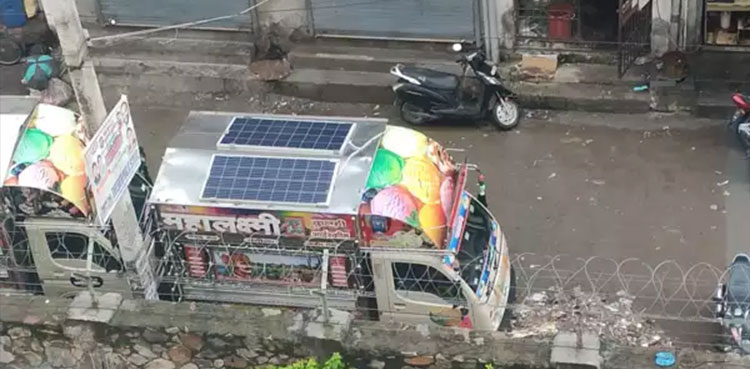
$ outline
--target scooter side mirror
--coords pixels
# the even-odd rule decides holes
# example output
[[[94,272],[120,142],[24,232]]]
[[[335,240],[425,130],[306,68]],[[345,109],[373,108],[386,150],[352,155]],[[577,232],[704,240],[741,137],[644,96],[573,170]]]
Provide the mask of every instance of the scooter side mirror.
[[[724,299],[725,288],[726,288],[724,284],[719,284],[715,290],[712,300],[716,301],[720,301]]]
[[[453,43],[451,47],[454,52],[461,52],[463,48],[461,44],[459,43]]]

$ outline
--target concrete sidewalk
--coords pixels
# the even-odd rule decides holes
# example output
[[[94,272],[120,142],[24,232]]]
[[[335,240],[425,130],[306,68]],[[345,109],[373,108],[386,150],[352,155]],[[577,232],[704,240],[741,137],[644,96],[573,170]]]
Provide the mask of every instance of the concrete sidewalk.
[[[271,91],[279,94],[327,102],[390,104],[394,97],[391,88],[396,79],[388,73],[391,67],[399,63],[459,74],[461,70],[456,63],[456,54],[448,51],[448,45],[399,42],[364,42],[321,40],[294,45],[288,55],[293,68],[291,75],[279,82],[265,83],[255,80],[248,67],[253,57],[254,47],[250,37],[193,31],[179,36],[162,35],[141,39],[132,39],[95,43],[91,48],[102,84],[109,87],[145,89],[166,94],[187,93],[241,94],[260,90]],[[510,88],[517,93],[523,106],[529,109],[547,109],[621,113],[648,112],[650,101],[649,93],[633,93],[631,87],[639,82],[637,76],[619,79],[614,66],[602,64],[562,64],[555,79],[546,83],[513,82],[509,72],[504,72]],[[110,28],[92,28],[92,36],[108,35],[115,31]],[[505,70],[514,69],[514,61],[500,66]]]

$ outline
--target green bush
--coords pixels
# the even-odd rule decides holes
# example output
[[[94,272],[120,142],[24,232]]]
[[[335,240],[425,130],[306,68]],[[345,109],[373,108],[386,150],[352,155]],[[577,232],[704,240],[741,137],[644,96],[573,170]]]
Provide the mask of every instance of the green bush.
[[[301,360],[290,365],[284,366],[268,366],[267,369],[347,369],[340,354],[334,353],[326,362],[322,364],[318,363],[316,359],[312,358],[305,360]],[[484,369],[494,369],[492,364],[486,364]]]
[[[302,360],[286,366],[270,366],[266,368],[271,369],[347,369],[340,354],[334,353],[326,362],[322,364],[318,363],[316,359],[312,358],[306,360]]]

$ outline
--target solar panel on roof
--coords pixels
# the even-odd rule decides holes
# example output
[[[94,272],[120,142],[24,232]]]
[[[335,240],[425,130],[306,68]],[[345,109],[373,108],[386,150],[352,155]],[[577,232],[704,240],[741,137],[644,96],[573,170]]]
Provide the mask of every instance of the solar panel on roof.
[[[214,155],[210,171],[202,195],[202,199],[215,200],[252,201],[312,204],[327,204],[337,162],[329,160],[283,158],[248,156],[238,156]]]
[[[247,117],[235,117],[225,133],[219,140],[218,146],[246,146],[316,150],[341,151],[354,125],[353,123],[326,121],[296,120],[288,120]]]

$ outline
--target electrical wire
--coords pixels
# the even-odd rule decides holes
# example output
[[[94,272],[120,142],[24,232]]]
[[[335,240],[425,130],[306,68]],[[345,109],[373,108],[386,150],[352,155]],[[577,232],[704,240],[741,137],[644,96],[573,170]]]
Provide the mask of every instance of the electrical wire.
[[[88,39],[91,42],[109,40],[134,37],[160,32],[187,28],[198,26],[204,24],[230,19],[246,15],[256,8],[272,0],[263,0],[258,3],[243,10],[238,13],[199,20],[189,22],[149,29],[122,33],[111,35],[97,37]]]

